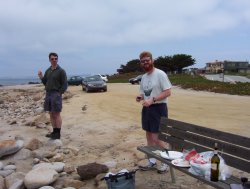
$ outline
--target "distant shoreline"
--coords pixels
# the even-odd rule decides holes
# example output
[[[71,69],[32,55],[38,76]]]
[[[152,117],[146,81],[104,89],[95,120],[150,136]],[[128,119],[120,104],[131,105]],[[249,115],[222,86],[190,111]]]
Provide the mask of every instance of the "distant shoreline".
[[[30,78],[26,77],[28,78],[0,78],[0,84],[1,88],[3,86],[8,86],[23,85],[35,84],[39,84],[41,83],[40,79],[36,78],[32,78],[28,77]]]

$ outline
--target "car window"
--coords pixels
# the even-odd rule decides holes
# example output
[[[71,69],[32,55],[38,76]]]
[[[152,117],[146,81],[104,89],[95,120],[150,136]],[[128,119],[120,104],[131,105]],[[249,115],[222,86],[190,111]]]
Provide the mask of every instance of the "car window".
[[[95,81],[100,81],[101,80],[100,76],[91,76],[93,77],[88,77],[87,80],[88,82]]]

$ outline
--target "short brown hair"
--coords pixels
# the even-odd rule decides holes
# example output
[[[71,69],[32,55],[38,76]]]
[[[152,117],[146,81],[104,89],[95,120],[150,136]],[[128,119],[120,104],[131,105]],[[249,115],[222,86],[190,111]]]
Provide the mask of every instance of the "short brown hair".
[[[142,53],[141,51],[139,58],[140,56],[140,60],[141,59],[145,57],[150,57],[152,61],[153,57],[152,59],[152,53],[148,51],[143,51]]]
[[[49,54],[49,58],[52,56],[58,57],[57,53],[53,52],[52,52],[50,53]]]

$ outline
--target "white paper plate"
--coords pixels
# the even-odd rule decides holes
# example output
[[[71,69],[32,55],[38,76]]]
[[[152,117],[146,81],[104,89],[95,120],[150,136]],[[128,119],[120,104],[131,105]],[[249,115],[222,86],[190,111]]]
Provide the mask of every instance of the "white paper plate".
[[[176,160],[172,160],[171,163],[176,166],[181,167],[190,167],[189,161],[187,161],[183,159],[174,159]]]
[[[182,152],[174,151],[168,151],[168,153],[165,152],[167,151],[161,151],[160,154],[160,156],[166,159],[172,160],[177,159],[179,159],[183,157],[183,153]]]

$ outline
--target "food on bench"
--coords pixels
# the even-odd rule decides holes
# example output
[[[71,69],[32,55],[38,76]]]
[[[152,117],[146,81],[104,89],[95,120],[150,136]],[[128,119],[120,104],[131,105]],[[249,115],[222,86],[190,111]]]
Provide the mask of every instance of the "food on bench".
[[[190,161],[193,157],[198,158],[199,155],[195,149],[187,150],[184,149],[183,152],[184,156],[183,154],[185,160]]]

